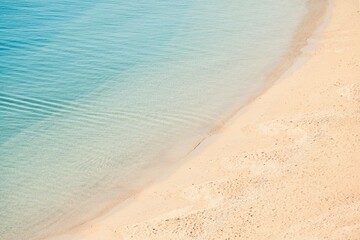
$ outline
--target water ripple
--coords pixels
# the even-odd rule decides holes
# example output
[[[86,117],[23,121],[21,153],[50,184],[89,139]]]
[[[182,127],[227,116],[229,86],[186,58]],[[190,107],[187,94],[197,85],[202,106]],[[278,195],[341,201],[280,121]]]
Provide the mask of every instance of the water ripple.
[[[0,216],[0,238],[4,240],[32,240],[72,226],[93,215],[112,200],[124,194],[134,187],[132,183],[139,183],[141,170],[163,161],[176,159],[183,155],[233,108],[233,103],[240,103],[262,85],[264,70],[281,56],[306,8],[303,0],[283,1],[270,0],[216,1],[165,1],[161,0],[145,1],[88,0],[84,1],[58,0],[51,1],[39,0],[22,1],[2,0],[0,4]]]

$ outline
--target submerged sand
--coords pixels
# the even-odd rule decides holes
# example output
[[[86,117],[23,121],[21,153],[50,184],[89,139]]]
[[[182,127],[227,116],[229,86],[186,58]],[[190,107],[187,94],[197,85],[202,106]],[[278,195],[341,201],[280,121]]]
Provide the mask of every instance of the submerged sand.
[[[80,227],[65,235],[60,236],[56,239],[116,240],[123,239],[281,239],[360,239],[360,8],[358,0],[334,0],[331,8],[328,22],[322,31],[315,34],[317,49],[302,53],[307,59],[301,66],[278,81],[267,91],[253,101],[216,135],[208,139],[196,149],[185,163],[164,179],[153,184],[106,215]]]

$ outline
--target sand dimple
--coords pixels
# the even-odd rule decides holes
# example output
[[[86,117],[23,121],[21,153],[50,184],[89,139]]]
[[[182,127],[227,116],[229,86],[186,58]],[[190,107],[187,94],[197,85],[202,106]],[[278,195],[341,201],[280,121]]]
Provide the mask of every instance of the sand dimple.
[[[340,96],[344,96],[345,97],[349,100],[351,101],[355,101],[360,102],[360,83],[354,83],[339,89],[339,92]]]
[[[300,239],[318,239],[341,240],[347,239],[350,240],[359,240],[360,234],[360,202],[355,202],[332,209],[321,215],[313,218],[311,218],[292,226],[279,236],[279,239],[285,239],[293,240]]]

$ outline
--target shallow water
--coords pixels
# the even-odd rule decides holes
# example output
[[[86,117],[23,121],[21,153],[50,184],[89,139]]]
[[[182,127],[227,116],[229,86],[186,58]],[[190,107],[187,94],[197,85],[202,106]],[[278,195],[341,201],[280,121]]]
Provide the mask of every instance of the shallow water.
[[[87,0],[79,2],[59,0],[47,1],[40,0],[18,1],[3,0],[0,4],[0,230],[0,238],[4,240],[35,239],[72,226],[95,214],[111,200],[128,193],[137,181],[139,170],[157,162],[178,159],[237,105],[262,88],[266,72],[278,62],[289,46],[295,30],[306,12],[306,1],[300,0],[286,1],[275,0],[207,1],[164,1],[160,0],[144,1]]]

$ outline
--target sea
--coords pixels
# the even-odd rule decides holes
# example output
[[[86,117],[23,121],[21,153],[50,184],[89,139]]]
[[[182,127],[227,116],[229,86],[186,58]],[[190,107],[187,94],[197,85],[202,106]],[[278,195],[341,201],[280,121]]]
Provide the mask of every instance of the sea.
[[[232,113],[253,96],[259,93],[268,83],[267,74],[279,64],[293,42],[293,37],[308,10],[307,0],[206,0],[133,0],[129,1],[119,0],[0,0],[0,240],[37,240],[64,232],[97,216],[115,202],[126,198],[152,179],[166,173],[166,169],[157,166],[177,164],[203,139],[215,128],[221,126]]]

